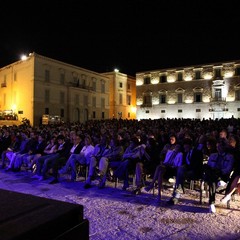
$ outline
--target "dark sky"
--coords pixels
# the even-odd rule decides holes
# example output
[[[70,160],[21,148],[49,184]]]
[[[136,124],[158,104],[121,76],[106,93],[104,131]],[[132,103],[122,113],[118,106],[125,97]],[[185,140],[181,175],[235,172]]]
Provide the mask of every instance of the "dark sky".
[[[234,60],[240,59],[240,42],[239,38],[240,18],[238,0],[218,1],[209,0],[205,1],[193,0],[189,1],[179,0],[68,0],[47,0],[35,1],[23,0],[19,1],[1,0],[0,29],[0,67],[16,61],[22,53],[26,54],[33,52],[78,66],[99,72],[111,71],[117,67],[120,71],[134,76],[136,72],[165,68]]]

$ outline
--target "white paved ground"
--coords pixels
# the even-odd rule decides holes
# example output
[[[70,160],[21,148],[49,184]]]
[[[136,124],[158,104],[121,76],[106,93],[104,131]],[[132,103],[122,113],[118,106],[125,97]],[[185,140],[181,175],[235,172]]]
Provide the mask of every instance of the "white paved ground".
[[[240,239],[240,198],[238,195],[235,202],[231,204],[231,208],[227,209],[224,205],[220,204],[219,199],[223,196],[218,195],[217,208],[217,214],[208,214],[207,200],[205,197],[203,206],[199,204],[199,192],[195,191],[191,191],[187,189],[181,200],[177,205],[170,207],[166,204],[166,200],[170,197],[171,190],[164,190],[163,195],[163,202],[159,205],[156,201],[156,197],[149,193],[145,193],[135,196],[128,191],[121,191],[121,184],[115,189],[113,183],[108,182],[106,189],[99,189],[95,186],[87,190],[83,189],[84,181],[78,181],[74,183],[67,182],[63,175],[60,179],[60,183],[53,185],[47,184],[51,179],[41,182],[37,180],[31,179],[31,173],[25,172],[16,173],[0,170],[0,189],[4,189],[33,195],[41,197],[54,199],[84,205],[84,218],[88,219],[90,223],[90,240],[112,240],[110,239],[118,240],[137,240],[182,239],[192,239],[196,240],[201,239],[216,239],[220,240],[231,239]]]

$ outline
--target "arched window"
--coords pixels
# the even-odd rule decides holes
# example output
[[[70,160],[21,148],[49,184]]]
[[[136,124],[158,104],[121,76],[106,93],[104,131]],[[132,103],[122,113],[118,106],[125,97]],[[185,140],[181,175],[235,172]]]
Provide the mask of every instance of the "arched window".
[[[160,90],[159,93],[159,104],[165,104],[167,100],[167,91],[165,90]]]

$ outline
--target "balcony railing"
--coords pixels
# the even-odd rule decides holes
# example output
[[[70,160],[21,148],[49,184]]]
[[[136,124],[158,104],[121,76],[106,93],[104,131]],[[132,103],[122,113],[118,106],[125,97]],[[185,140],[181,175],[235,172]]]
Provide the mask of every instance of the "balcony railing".
[[[140,105],[140,108],[151,108],[152,107],[152,103],[147,103]]]
[[[215,98],[210,98],[210,101],[213,102],[226,102],[226,98],[222,97],[213,97]]]
[[[88,86],[84,84],[82,84],[70,82],[70,84],[74,87],[80,88],[83,89],[90,91],[94,91],[94,88],[90,86]]]
[[[219,108],[221,109],[217,108],[219,109],[210,108],[209,111],[210,112],[223,112],[228,111],[228,108]]]

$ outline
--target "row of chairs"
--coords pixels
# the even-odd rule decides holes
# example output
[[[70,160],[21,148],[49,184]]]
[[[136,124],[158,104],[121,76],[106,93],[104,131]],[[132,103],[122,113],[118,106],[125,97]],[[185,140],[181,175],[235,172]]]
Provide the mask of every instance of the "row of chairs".
[[[187,185],[190,190],[195,190],[199,191],[199,202],[202,206],[203,202],[203,197],[209,198],[208,197],[208,184],[202,179],[194,179],[189,180],[184,181],[186,185],[182,186],[182,190],[184,194],[185,192],[185,188],[186,186]],[[80,165],[80,163],[77,167],[77,173],[85,178],[86,181],[88,174],[88,166],[86,165]],[[114,182],[114,187],[117,188],[119,183],[122,181],[114,177],[113,174],[113,169],[109,168],[108,171],[108,181]],[[136,177],[135,173],[130,173],[131,175],[130,179],[132,179],[132,185],[133,187],[136,186]],[[143,174],[143,178],[142,181],[145,186],[145,183],[148,179],[148,175],[147,174]],[[220,189],[218,192],[217,190],[217,194],[224,194],[225,190],[226,189]],[[155,189],[157,188],[157,184],[155,184],[155,186],[153,189],[153,195],[155,195]],[[235,196],[233,193],[232,197],[232,201],[235,201]],[[227,208],[230,208],[230,202],[227,202]]]
[[[186,180],[184,186],[180,186],[182,187],[183,195],[185,192],[185,188],[187,184],[189,189],[190,190],[194,190],[199,191],[199,204],[203,205],[203,199],[204,197],[207,198],[209,197],[208,188],[208,184],[202,179],[197,179],[192,180]],[[218,188],[220,189],[215,193],[224,195],[226,188]],[[155,195],[155,191],[157,188],[157,183],[156,183],[154,188],[153,189],[153,195]],[[234,201],[235,201],[235,194],[233,194],[231,200]],[[230,209],[230,202],[227,202],[227,208]],[[168,185],[168,183],[167,182],[163,182],[163,185]],[[174,188],[174,184],[173,183],[172,188]],[[164,191],[164,188],[161,190]]]

